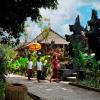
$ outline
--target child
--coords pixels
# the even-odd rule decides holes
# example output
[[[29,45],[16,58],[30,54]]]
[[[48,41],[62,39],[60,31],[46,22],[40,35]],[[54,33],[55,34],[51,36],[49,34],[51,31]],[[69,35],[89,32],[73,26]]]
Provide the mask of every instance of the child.
[[[28,66],[27,66],[28,68],[27,73],[28,75],[28,79],[29,81],[32,76],[32,69],[33,63],[30,58],[29,56]]]
[[[42,77],[42,61],[41,63],[40,58],[37,58],[36,66],[37,70],[37,81],[40,82],[40,80]]]

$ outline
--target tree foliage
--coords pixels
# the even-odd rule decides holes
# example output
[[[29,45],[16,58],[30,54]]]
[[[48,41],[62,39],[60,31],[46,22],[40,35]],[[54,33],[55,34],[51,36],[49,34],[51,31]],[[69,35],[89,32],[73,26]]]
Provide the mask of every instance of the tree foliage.
[[[36,22],[36,20],[42,17],[41,16],[38,9],[43,8],[47,9],[45,8],[53,9],[57,8],[57,0],[0,0],[0,27],[7,31],[10,34],[16,38],[20,36],[19,32],[24,30],[23,29],[24,22],[26,19],[26,17],[31,17],[33,21],[34,19]]]

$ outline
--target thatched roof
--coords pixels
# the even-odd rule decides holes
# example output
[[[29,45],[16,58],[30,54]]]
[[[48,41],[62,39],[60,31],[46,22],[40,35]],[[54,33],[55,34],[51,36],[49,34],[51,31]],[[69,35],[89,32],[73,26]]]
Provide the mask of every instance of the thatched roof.
[[[57,44],[69,44],[69,42],[67,42],[65,38],[64,38],[60,35],[51,29],[49,29],[48,32],[43,32],[40,34],[34,39],[32,39],[34,40],[30,42],[39,42],[40,43],[51,44],[51,41],[54,41],[56,45]],[[45,40],[45,38],[46,38],[46,39]]]

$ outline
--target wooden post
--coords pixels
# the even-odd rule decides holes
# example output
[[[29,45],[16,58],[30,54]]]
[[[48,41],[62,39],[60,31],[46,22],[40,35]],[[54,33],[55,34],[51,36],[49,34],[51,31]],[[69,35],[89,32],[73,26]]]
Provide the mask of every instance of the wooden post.
[[[65,44],[63,44],[63,55],[64,57],[65,48]]]

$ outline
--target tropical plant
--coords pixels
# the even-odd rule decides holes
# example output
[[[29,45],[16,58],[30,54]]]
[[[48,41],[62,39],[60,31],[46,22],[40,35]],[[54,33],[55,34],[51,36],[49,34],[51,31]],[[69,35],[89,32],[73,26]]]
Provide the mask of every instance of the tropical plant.
[[[6,63],[5,67],[6,65],[6,71],[8,67],[9,68],[10,63],[12,60],[13,59],[16,57],[17,53],[11,46],[0,44],[0,49],[3,51],[1,52],[0,52],[2,56],[2,52],[3,52],[3,56],[4,54],[3,58],[6,62],[5,65]]]
[[[27,57],[23,58],[25,57],[19,57],[18,59],[14,60],[8,62],[9,66],[9,69],[8,70],[12,73],[22,74],[26,72],[25,71],[27,68],[26,64],[27,65],[28,58]]]
[[[13,60],[11,59],[14,59],[17,53],[15,50],[14,52],[14,50],[11,46],[0,44],[0,97],[3,97],[4,96],[5,82],[5,75],[8,69],[9,69],[9,64],[10,66],[9,62]]]
[[[15,59],[15,61],[10,61],[9,63],[9,67],[8,71],[11,73],[15,73],[19,70],[21,65],[20,64],[17,59],[16,61]]]
[[[6,45],[2,44],[2,46],[0,43],[0,48],[2,48],[5,53],[5,54],[4,58],[8,60],[14,59],[18,53],[16,53],[18,52],[14,50],[14,47],[13,49],[10,45]]]
[[[4,59],[5,53],[2,49],[1,47],[0,50],[0,96],[1,100],[3,99],[4,95],[4,91],[5,87],[4,89],[5,83],[5,75],[4,77],[5,74],[6,69],[5,71],[6,68],[6,60]]]
[[[45,55],[47,56],[43,56],[42,55],[41,60],[43,64],[43,73],[42,74],[44,79],[46,79],[44,78],[48,76],[48,70],[50,69],[51,63],[51,56]]]
[[[42,36],[42,37],[45,41],[46,44],[48,37],[50,34],[50,19],[46,18],[43,19],[43,17],[41,21],[37,21],[39,22],[37,23],[41,29],[42,34],[41,32]],[[45,52],[47,52],[47,46],[45,44]],[[47,25],[45,25],[45,22],[47,22]]]
[[[26,67],[28,59],[27,57],[22,58],[24,57],[20,57],[18,60],[19,66],[20,64],[19,69],[22,73],[25,72],[25,71],[27,67]]]
[[[5,54],[4,58],[6,61],[7,65],[6,70],[9,70],[9,68],[11,64],[11,63],[16,56],[17,55],[17,51],[15,51],[12,47],[8,45],[2,45],[4,44],[1,45],[0,43],[0,48],[2,48],[2,49]]]

